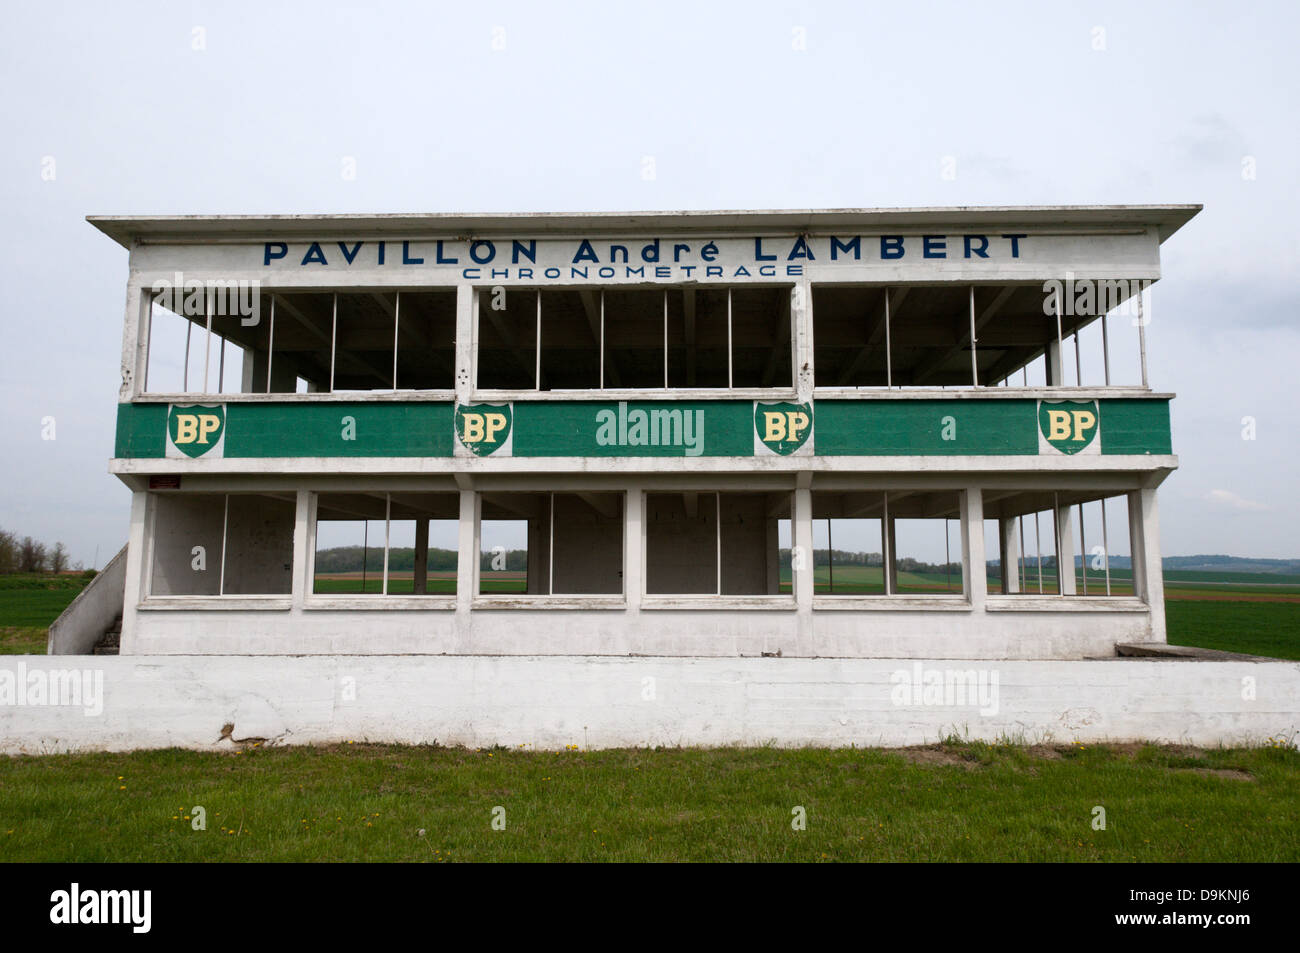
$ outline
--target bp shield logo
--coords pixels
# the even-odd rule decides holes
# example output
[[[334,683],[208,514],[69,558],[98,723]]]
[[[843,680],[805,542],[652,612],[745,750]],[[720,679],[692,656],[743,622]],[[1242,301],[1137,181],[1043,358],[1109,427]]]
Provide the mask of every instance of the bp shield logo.
[[[786,457],[801,451],[811,452],[812,446],[810,440],[813,428],[813,411],[811,403],[754,403],[755,453],[769,452]]]
[[[512,456],[512,404],[497,405],[486,404],[472,405],[458,405],[453,419],[458,443],[456,449],[457,455],[487,456],[494,453],[505,456]]]
[[[226,411],[224,405],[170,405],[167,421],[166,456],[170,458],[196,458],[201,456],[224,457],[224,434]]]
[[[1087,401],[1039,401],[1038,413],[1040,452],[1045,453],[1053,451],[1071,455],[1079,453],[1100,453],[1099,418],[1099,406],[1097,400]]]

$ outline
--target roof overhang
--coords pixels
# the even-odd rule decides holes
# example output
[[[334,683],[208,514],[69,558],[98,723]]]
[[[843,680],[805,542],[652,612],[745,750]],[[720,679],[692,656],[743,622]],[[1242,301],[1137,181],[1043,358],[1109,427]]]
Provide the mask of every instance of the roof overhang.
[[[626,235],[660,231],[673,233],[739,231],[785,233],[813,233],[844,229],[867,230],[943,228],[977,232],[1012,227],[1080,229],[1155,228],[1162,243],[1203,208],[1200,204],[1165,205],[932,207],[880,209],[670,211],[563,213],[477,213],[282,215],[87,216],[87,221],[127,249],[137,242],[256,241],[270,237],[325,237],[398,234],[404,237],[422,234],[464,236],[498,233]]]

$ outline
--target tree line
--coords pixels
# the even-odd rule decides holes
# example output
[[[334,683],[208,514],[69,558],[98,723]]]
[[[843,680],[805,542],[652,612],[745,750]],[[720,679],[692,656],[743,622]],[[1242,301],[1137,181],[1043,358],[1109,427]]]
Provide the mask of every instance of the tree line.
[[[70,569],[81,570],[81,564],[71,565],[68,551],[62,542],[56,542],[51,548],[29,536],[19,538],[16,534],[0,529],[0,574],[49,572],[60,573]]]

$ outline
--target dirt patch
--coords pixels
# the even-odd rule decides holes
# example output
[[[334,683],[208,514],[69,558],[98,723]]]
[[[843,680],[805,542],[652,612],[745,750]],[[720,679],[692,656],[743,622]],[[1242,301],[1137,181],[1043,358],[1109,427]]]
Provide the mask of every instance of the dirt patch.
[[[1249,773],[1241,770],[1235,769],[1193,768],[1181,769],[1181,773],[1189,773],[1203,776],[1242,781],[1255,782],[1255,777]]]
[[[1063,756],[1060,748],[1046,745],[1032,745],[1025,748],[1025,752],[1029,755],[1034,758],[1045,760],[1062,760]]]
[[[966,770],[976,770],[979,766],[977,762],[966,758],[959,752],[940,747],[925,747],[921,748],[904,748],[894,751],[910,763],[926,765],[945,765],[961,767]]]

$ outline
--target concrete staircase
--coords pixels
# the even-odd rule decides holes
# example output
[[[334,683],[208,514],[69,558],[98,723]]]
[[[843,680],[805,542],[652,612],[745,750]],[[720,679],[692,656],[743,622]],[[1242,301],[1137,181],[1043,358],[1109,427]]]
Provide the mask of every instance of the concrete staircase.
[[[119,655],[122,618],[120,612],[111,625],[105,632],[93,648],[92,655]]]
[[[89,582],[50,627],[46,654],[60,655],[118,654],[124,606],[127,547],[123,549]]]

